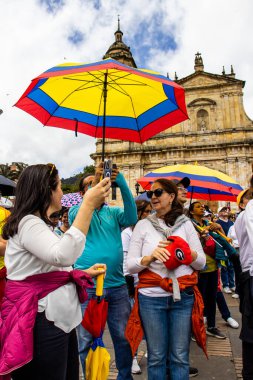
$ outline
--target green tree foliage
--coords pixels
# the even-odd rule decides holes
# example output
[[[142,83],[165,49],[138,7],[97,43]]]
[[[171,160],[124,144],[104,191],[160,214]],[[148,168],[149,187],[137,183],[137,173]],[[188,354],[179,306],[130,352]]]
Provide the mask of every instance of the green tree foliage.
[[[62,180],[62,189],[64,194],[69,193],[75,192],[79,191],[79,182],[81,177],[85,175],[90,175],[94,174],[95,170],[95,169],[94,165],[91,165],[84,167],[83,171],[75,175],[65,179],[63,177]]]
[[[9,163],[4,164],[0,164],[0,174],[14,181],[17,181],[19,177],[22,172],[28,165],[24,163],[20,162],[12,162],[12,164],[7,164]]]

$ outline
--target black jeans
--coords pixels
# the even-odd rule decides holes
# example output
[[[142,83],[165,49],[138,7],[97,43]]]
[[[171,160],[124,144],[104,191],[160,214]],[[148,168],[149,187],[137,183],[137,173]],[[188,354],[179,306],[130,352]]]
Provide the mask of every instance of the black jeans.
[[[33,360],[24,366],[18,369],[12,373],[12,380],[79,380],[79,368],[78,349],[76,333],[75,329],[68,333],[55,326],[53,322],[47,320],[44,312],[42,313],[37,313],[34,329],[34,347]]]
[[[222,317],[226,322],[227,320],[227,319],[231,317],[230,310],[229,310],[224,296],[222,292],[223,291],[218,290],[217,292],[216,299],[217,305]]]
[[[240,275],[242,272],[239,256],[239,250],[237,247],[236,250],[238,254],[236,255],[231,255],[230,258],[231,263],[233,264],[235,276],[235,293],[239,294],[239,287]]]
[[[253,378],[253,359],[252,361],[253,355],[253,344],[249,343],[247,343],[243,341],[242,343],[243,359],[243,366],[242,375],[244,380],[252,380]]]
[[[199,278],[198,287],[202,296],[204,304],[204,316],[206,316],[207,320],[207,324],[208,328],[213,327],[215,327],[216,309],[216,298],[218,282],[218,271],[216,270],[212,272],[204,272],[199,274]]]

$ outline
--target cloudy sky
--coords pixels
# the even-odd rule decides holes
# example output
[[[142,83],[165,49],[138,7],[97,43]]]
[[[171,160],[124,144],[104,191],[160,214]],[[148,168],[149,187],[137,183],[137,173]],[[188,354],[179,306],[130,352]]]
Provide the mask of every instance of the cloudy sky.
[[[193,73],[194,59],[196,51],[201,51],[206,72],[221,74],[223,65],[228,73],[232,63],[237,78],[247,81],[244,91],[244,103],[246,112],[253,120],[253,46],[252,41],[253,29],[252,24],[253,4],[252,0],[93,0],[0,0],[0,39],[1,43],[0,98],[0,109],[4,111],[0,116],[0,163],[20,161],[30,164],[54,162],[60,170],[61,176],[66,177],[76,173],[86,165],[92,164],[89,154],[95,151],[95,140],[85,135],[74,136],[73,132],[53,128],[43,127],[40,122],[13,105],[20,97],[32,79],[49,68],[64,62],[89,62],[100,60],[114,39],[114,33],[117,28],[117,15],[120,14],[121,28],[124,34],[123,41],[130,47],[138,67],[146,67],[174,77],[175,70],[179,78]]]

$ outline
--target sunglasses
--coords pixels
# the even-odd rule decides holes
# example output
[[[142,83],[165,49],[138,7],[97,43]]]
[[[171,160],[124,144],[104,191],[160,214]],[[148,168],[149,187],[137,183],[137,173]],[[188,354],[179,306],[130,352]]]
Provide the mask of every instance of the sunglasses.
[[[185,192],[189,192],[187,191],[189,190],[184,187],[180,186],[176,187],[179,188],[177,189]]]
[[[153,191],[150,190],[149,192],[148,190],[146,194],[149,199],[151,199],[153,195],[153,194],[157,197],[159,197],[163,194],[164,190],[165,189],[159,188]]]
[[[48,163],[47,166],[49,167],[50,171],[49,176],[51,176],[53,172],[54,169],[56,168],[54,164],[50,163]]]

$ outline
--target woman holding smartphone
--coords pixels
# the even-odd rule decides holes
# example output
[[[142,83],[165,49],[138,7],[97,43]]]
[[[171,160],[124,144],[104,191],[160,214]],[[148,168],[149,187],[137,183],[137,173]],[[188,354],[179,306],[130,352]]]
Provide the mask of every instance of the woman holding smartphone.
[[[110,179],[105,179],[86,193],[74,223],[61,239],[51,231],[49,218],[52,213],[61,210],[61,198],[63,194],[61,188],[61,181],[56,168],[53,164],[28,166],[21,175],[16,188],[16,200],[14,208],[3,229],[3,237],[8,241],[5,257],[7,272],[7,284],[1,312],[0,331],[1,342],[0,353],[0,375],[11,373],[12,380],[71,380],[79,380],[79,368],[77,342],[75,329],[82,319],[81,309],[79,300],[85,299],[85,287],[92,287],[91,278],[105,272],[105,264],[96,264],[85,271],[72,271],[72,266],[83,250],[90,222],[94,209],[102,204],[109,193]]]

